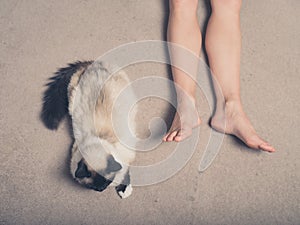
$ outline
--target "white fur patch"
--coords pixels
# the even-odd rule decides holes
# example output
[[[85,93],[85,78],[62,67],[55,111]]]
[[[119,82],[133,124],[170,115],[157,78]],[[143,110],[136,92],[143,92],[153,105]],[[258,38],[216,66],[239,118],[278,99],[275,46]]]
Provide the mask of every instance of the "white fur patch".
[[[125,192],[120,191],[118,192],[117,192],[119,196],[123,199],[129,197],[132,193],[133,188],[132,187],[131,185],[128,185],[125,190]]]

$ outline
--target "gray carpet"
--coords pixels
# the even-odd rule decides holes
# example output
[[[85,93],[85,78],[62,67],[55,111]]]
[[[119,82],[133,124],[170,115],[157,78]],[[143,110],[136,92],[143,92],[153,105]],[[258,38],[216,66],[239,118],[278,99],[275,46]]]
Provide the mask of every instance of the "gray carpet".
[[[203,95],[199,92],[198,106],[203,122],[200,132],[200,137],[195,154],[185,167],[173,177],[161,183],[143,187],[135,187],[132,196],[124,200],[119,199],[112,188],[101,193],[85,189],[74,182],[68,171],[69,148],[72,141],[69,134],[66,120],[56,132],[47,130],[39,119],[42,95],[45,89],[44,84],[56,69],[76,60],[94,59],[117,46],[130,42],[152,39],[163,40],[166,26],[167,5],[160,0],[144,1],[93,0],[89,1],[78,0],[46,1],[31,0],[27,1],[10,0],[0,2],[0,77],[0,122],[1,168],[0,172],[1,184],[0,224],[162,224],[229,224],[262,224],[295,225],[300,224],[300,182],[299,149],[300,119],[299,32],[300,1],[292,0],[244,1],[241,16],[243,45],[241,75],[242,97],[245,109],[258,132],[278,149],[277,153],[271,154],[253,151],[231,136],[226,136],[219,154],[208,170],[201,174],[196,170],[208,140],[210,130],[206,123],[209,119],[209,110]],[[140,128],[141,133],[147,134],[147,125],[152,116],[166,115],[167,103],[157,99],[141,101]],[[168,71],[165,66],[152,63],[141,63],[126,68],[132,79],[155,74],[168,78]],[[175,143],[164,143],[155,150],[144,154],[139,154],[137,164],[144,165],[162,160],[170,154],[175,147]],[[202,27],[205,23],[208,13],[205,4],[201,1],[199,7],[199,20]]]

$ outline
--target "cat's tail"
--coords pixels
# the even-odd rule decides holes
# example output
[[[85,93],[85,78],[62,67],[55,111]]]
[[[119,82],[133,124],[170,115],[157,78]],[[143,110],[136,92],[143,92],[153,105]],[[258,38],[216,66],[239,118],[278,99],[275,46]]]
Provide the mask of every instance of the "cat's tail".
[[[43,105],[41,115],[41,119],[46,127],[52,130],[57,129],[60,122],[68,112],[68,86],[70,82],[72,76],[78,73],[83,73],[86,68],[94,62],[92,61],[78,61],[74,63],[68,64],[68,66],[60,69],[55,73],[53,77],[49,78],[50,82],[46,84],[47,89],[44,93],[43,100]]]

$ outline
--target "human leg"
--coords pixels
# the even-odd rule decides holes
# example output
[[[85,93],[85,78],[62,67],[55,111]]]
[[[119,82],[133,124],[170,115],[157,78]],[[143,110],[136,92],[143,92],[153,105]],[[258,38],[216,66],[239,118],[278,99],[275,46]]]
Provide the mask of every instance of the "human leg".
[[[215,129],[219,131],[234,135],[243,141],[248,146],[252,148],[272,152],[276,150],[273,147],[257,135],[257,134],[246,114],[243,109],[240,96],[240,65],[241,43],[240,16],[241,0],[211,0],[212,12],[207,28],[205,44],[211,70],[217,82],[214,82],[217,100],[216,111],[211,121],[211,126]],[[216,85],[220,85],[223,95],[217,91]]]
[[[196,78],[197,68],[197,57],[191,57],[194,59],[183,58],[181,53],[177,48],[169,47],[170,57],[172,64],[182,64],[186,60],[192,68],[190,75],[172,65],[172,75],[176,85],[177,99],[177,110],[171,127],[168,133],[164,136],[164,141],[180,141],[191,135],[192,129],[200,124],[200,120],[195,109],[195,98],[196,82],[193,80]],[[198,23],[197,16],[197,10],[198,0],[170,0],[170,11],[167,37],[168,41],[179,45],[187,49],[197,56],[199,56],[201,47],[201,34]]]

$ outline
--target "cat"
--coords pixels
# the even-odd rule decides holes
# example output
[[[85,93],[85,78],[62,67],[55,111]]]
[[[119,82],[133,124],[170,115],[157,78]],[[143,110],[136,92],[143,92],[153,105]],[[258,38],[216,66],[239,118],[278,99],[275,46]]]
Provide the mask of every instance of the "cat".
[[[118,195],[122,198],[128,197],[132,192],[132,187],[130,183],[129,165],[135,160],[135,152],[127,146],[121,143],[119,138],[114,131],[114,128],[119,129],[122,136],[130,135],[122,127],[114,126],[112,118],[114,103],[121,92],[125,87],[129,85],[130,81],[126,73],[122,69],[112,75],[113,67],[105,63],[96,61],[78,61],[58,70],[47,85],[47,89],[44,94],[43,101],[43,107],[41,115],[42,120],[47,128],[53,130],[57,129],[64,116],[69,113],[71,118],[74,140],[71,153],[70,168],[71,173],[74,179],[88,188],[101,192],[109,186],[114,186]],[[137,107],[129,113],[129,118],[132,132],[136,134],[136,126],[135,119]],[[129,89],[129,93],[134,96],[133,91]]]

